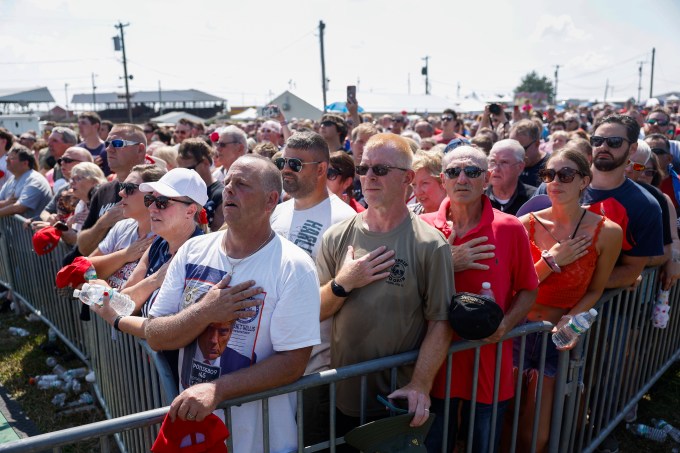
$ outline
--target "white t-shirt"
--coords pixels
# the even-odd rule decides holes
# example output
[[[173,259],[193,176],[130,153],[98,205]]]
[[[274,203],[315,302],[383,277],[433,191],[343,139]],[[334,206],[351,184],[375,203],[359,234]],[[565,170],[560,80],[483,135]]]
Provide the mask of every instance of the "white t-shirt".
[[[271,224],[274,231],[290,240],[309,254],[315,261],[319,250],[322,237],[326,230],[331,226],[357,214],[350,206],[334,194],[329,194],[330,196],[313,207],[305,210],[294,210],[294,199],[292,199],[278,205],[271,218]],[[332,317],[321,322],[321,343],[313,348],[311,356],[304,374],[310,374],[330,369],[330,340],[332,328]]]
[[[98,249],[105,255],[124,249],[139,239],[137,221],[133,219],[123,219],[115,224],[100,243]],[[127,263],[113,273],[107,280],[111,287],[118,289],[122,288],[136,266],[139,260]],[[152,232],[149,232],[146,237],[154,236]]]
[[[3,188],[2,187],[7,180],[11,174],[8,172],[6,163],[7,159],[7,153],[6,153],[1,157],[0,158],[0,188]]]
[[[264,301],[262,305],[251,309],[254,316],[238,320],[235,324],[225,352],[232,351],[249,358],[252,363],[262,361],[279,351],[287,351],[313,346],[319,343],[319,327],[320,305],[319,282],[315,266],[310,257],[283,237],[276,235],[269,243],[253,255],[242,260],[231,260],[236,265],[231,285],[252,279],[265,291],[258,296]],[[149,313],[151,317],[171,315],[199,301],[212,286],[221,280],[232,267],[221,247],[224,230],[190,239],[180,248],[171,262],[165,280]],[[297,449],[296,397],[294,393],[269,398],[270,423],[269,428],[271,452],[286,452]],[[233,426],[229,426],[236,453],[262,452],[262,404],[258,401],[231,408]],[[179,361],[180,382],[183,374],[184,350],[180,350]],[[196,345],[196,340],[186,347]]]

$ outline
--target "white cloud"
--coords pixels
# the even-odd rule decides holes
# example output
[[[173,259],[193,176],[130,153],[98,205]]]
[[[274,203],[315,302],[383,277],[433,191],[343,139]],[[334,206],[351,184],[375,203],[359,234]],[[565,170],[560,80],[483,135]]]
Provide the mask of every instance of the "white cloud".
[[[595,51],[586,51],[588,52],[580,53],[569,60],[566,66],[568,68],[575,73],[580,73],[590,71],[597,70],[610,65],[611,61],[608,55]]]
[[[570,15],[563,14],[558,16],[550,15],[542,15],[537,22],[536,28],[532,36],[533,41],[542,41],[548,39],[556,39],[564,41],[583,41],[591,38],[590,34],[584,30],[576,27]]]

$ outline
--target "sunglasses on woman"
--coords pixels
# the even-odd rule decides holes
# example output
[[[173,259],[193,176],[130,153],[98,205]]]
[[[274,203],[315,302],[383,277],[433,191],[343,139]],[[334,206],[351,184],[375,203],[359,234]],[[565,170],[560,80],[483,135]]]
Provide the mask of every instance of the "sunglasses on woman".
[[[623,137],[610,137],[594,136],[590,136],[590,144],[595,147],[600,147],[605,141],[609,148],[614,149],[621,147],[624,141],[630,144],[630,141]]]
[[[364,176],[368,174],[369,169],[373,171],[374,175],[379,177],[386,176],[391,170],[395,169],[403,171],[408,171],[408,169],[386,165],[381,164],[377,164],[372,166],[364,165],[360,165],[355,167],[355,173],[361,176]]]
[[[566,167],[559,170],[549,169],[541,169],[538,173],[539,178],[546,184],[554,181],[556,176],[561,183],[571,183],[574,179],[577,174],[583,177],[583,174],[578,170]]]
[[[151,194],[146,194],[144,197],[144,205],[148,208],[151,204],[155,203],[156,209],[163,210],[167,208],[170,201],[180,202],[186,205],[190,205],[194,202],[171,198],[166,196],[161,196],[163,195],[157,197]]]
[[[299,172],[302,171],[304,165],[322,163],[319,161],[307,162],[303,162],[297,158],[287,158],[279,157],[274,162],[278,169],[282,171],[286,167],[286,163],[290,169],[295,172]]]
[[[119,183],[119,190],[125,192],[126,196],[130,196],[134,194],[137,189],[139,188],[139,184],[130,183],[122,182],[124,183]]]
[[[455,179],[459,177],[461,173],[464,173],[466,177],[473,179],[480,177],[484,172],[485,170],[477,166],[467,166],[462,168],[460,167],[447,168],[444,173],[448,179]]]

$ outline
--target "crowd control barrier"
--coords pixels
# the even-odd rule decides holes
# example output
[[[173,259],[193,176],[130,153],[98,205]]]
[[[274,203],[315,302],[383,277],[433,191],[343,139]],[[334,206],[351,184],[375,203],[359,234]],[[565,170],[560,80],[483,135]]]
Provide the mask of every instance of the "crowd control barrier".
[[[39,257],[32,251],[30,231],[24,229],[20,217],[0,219],[0,282],[12,289],[13,295],[57,331],[62,340],[95,371],[97,395],[109,420],[44,434],[1,445],[0,452],[36,452],[51,448],[57,452],[63,446],[94,438],[100,439],[101,451],[108,451],[110,437],[115,434],[120,451],[149,451],[170,402],[176,394],[168,364],[142,341],[121,333],[113,341],[111,328],[95,316],[88,324],[77,319],[80,308],[77,301],[56,294],[54,277],[66,247],[61,246],[50,255]],[[549,452],[592,452],[625,416],[680,355],[680,313],[671,312],[671,318],[666,329],[654,328],[651,321],[652,308],[659,288],[657,269],[646,269],[641,282],[634,290],[608,290],[597,303],[598,319],[573,351],[560,352],[552,407],[548,447]],[[290,392],[297,392],[298,413],[302,414],[302,391],[313,387],[328,386],[332,408],[335,403],[335,390],[337,382],[350,378],[361,378],[362,408],[365,404],[367,376],[378,371],[391,370],[392,388],[396,388],[397,367],[416,361],[417,350],[306,376],[287,386],[226,401],[220,405],[226,412],[228,426],[231,420],[231,407],[258,400],[263,406],[263,426],[272,428],[276,422],[269,417],[268,398]],[[523,347],[527,335],[537,332],[541,335],[538,395],[542,387],[546,348],[552,325],[545,322],[519,325],[504,338],[518,338]],[[520,418],[519,406],[510,405],[505,413],[504,449],[511,452],[520,451],[516,443],[520,426],[532,421]],[[328,441],[313,445],[303,445],[305,425],[298,419],[298,452],[310,452],[328,449],[332,452],[345,441],[335,433],[335,412],[330,412]],[[454,352],[470,349],[475,350],[475,364],[472,370],[474,383],[479,370],[480,343],[462,341],[452,344],[447,357],[447,384],[460,373],[451,357]],[[496,344],[496,369],[492,423],[497,417],[499,366],[503,348],[512,347],[512,340]],[[539,395],[532,427],[531,452],[536,451],[539,425],[541,399]],[[521,356],[514,396],[520,398],[525,386]],[[462,437],[468,440],[460,451],[475,452],[471,434],[474,428],[472,422]],[[680,295],[677,285],[672,288],[669,299],[671,306],[678,306]],[[266,428],[263,439],[264,451],[268,451],[269,440]],[[444,413],[436,415],[448,420],[450,407],[447,402]],[[473,402],[476,398],[476,385],[473,385]],[[475,407],[472,403],[470,409],[472,421]],[[452,451],[445,442],[442,451]],[[230,438],[228,447],[233,451]]]

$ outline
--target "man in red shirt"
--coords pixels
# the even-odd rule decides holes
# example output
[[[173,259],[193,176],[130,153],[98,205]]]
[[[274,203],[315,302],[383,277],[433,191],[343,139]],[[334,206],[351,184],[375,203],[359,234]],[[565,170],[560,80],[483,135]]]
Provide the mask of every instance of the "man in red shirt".
[[[455,131],[458,125],[457,120],[457,115],[455,111],[451,109],[445,109],[441,117],[442,132],[438,134],[433,137],[438,144],[448,144],[452,140],[456,138],[462,138],[462,136]]]
[[[484,191],[490,176],[486,155],[481,150],[468,146],[461,146],[446,154],[442,163],[443,171],[441,176],[447,195],[437,212],[422,215],[421,218],[444,233],[452,247],[456,291],[479,293],[483,282],[490,282],[496,302],[504,312],[504,318],[496,332],[481,342],[495,343],[524,319],[536,297],[538,282],[530,252],[529,239],[523,226],[515,217],[493,209]],[[489,344],[481,347],[473,439],[473,451],[497,451],[504,412],[513,393],[512,346],[506,342],[503,346],[496,426],[491,427],[491,421],[495,368],[496,344]],[[472,398],[473,374],[475,350],[471,349],[453,354],[452,364],[455,375],[451,383],[451,401],[448,432],[448,449],[452,448],[456,436],[458,411],[462,404],[462,418],[468,418]],[[439,414],[427,439],[428,451],[441,451],[442,445],[446,383],[446,363],[436,377],[431,394],[433,412]],[[492,428],[495,432],[493,449],[489,450]],[[461,339],[454,334],[454,341]]]

